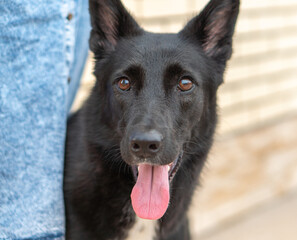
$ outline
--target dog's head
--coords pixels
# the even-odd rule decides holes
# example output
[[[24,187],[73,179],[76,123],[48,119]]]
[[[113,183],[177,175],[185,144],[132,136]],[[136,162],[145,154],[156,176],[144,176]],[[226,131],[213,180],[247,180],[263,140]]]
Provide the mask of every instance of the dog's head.
[[[141,217],[155,219],[160,218],[167,209],[169,197],[169,185],[183,160],[183,152],[187,153],[189,145],[194,144],[196,149],[200,147],[194,142],[199,138],[212,138],[216,120],[216,90],[223,80],[223,73],[226,65],[226,61],[230,58],[232,50],[232,37],[239,8],[239,0],[212,0],[198,16],[194,18],[177,34],[155,34],[144,31],[129,14],[119,0],[90,0],[90,6],[92,29],[90,41],[90,48],[94,53],[96,61],[95,72],[97,80],[93,93],[98,101],[100,125],[111,130],[112,134],[108,139],[114,139],[120,147],[122,159],[134,169],[137,182],[132,193],[132,204],[137,214]],[[113,142],[104,144],[112,146]]]

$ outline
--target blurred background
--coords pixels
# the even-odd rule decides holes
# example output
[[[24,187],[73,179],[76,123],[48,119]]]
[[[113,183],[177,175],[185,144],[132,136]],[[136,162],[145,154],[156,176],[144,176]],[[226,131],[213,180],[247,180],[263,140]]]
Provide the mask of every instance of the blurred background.
[[[191,228],[193,240],[231,240],[235,239],[246,240],[271,240],[278,239],[297,240],[297,0],[241,0],[241,10],[234,39],[234,52],[225,75],[225,83],[219,90],[219,107],[220,121],[217,131],[215,144],[210,154],[207,166],[203,173],[201,187],[198,188],[189,213],[191,220]],[[124,4],[143,27],[147,30],[155,32],[178,32],[186,22],[198,13],[208,1],[201,0],[123,0]],[[73,108],[77,109],[88,94],[94,82],[92,71],[93,60],[90,53],[80,90]]]

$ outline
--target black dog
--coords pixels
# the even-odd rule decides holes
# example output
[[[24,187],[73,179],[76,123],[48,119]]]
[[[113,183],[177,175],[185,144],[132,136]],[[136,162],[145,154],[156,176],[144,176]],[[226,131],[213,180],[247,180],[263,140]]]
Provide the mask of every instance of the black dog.
[[[200,14],[189,22],[179,34],[155,34],[144,31],[127,12],[119,0],[90,0],[90,7],[92,30],[90,40],[90,47],[96,58],[95,75],[97,80],[90,96],[81,109],[71,117],[68,123],[64,187],[67,219],[67,239],[90,240],[119,240],[130,239],[185,240],[190,239],[186,214],[194,190],[212,144],[217,119],[216,110],[216,92],[223,79],[226,62],[231,57],[232,47],[232,36],[239,9],[239,0],[212,0]],[[146,233],[145,237],[140,237],[140,233]]]

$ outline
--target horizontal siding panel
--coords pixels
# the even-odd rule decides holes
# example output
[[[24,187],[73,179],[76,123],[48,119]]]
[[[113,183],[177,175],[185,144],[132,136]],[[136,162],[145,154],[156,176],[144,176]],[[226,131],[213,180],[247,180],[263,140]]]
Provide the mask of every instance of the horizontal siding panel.
[[[297,34],[286,34],[289,32],[275,31],[274,36],[259,38],[256,40],[253,39],[252,36],[250,38],[246,38],[245,41],[239,41],[235,38],[233,49],[234,49],[233,54],[232,61],[235,62],[239,59],[236,58],[241,58],[244,60],[245,57],[267,54],[274,51],[282,51],[287,52],[285,51],[291,48],[295,49],[297,46]],[[297,32],[297,25],[295,29],[291,28],[290,33],[293,31]],[[286,38],[283,38],[284,35],[286,35]]]
[[[255,105],[261,106],[263,103],[263,98],[267,98],[271,102],[269,95],[276,93],[280,91],[285,91],[285,90],[289,91],[293,88],[297,87],[296,75],[286,79],[285,76],[284,79],[271,79],[265,83],[253,84],[251,83],[249,87],[243,87],[235,91],[229,92],[231,91],[224,91],[224,88],[220,93],[219,98],[221,107],[225,108],[224,111],[228,111],[232,110],[232,112],[237,111],[243,111],[239,108],[244,104],[250,104],[251,100]],[[296,91],[295,98],[297,94]]]
[[[266,48],[260,48],[259,46],[259,50],[255,53],[251,53],[243,55],[235,54],[231,61],[232,66],[233,68],[238,67],[244,66],[249,63],[249,67],[254,67],[254,65],[258,66],[262,62],[267,62],[272,61],[275,59],[280,59],[291,58],[296,59],[297,57],[297,42],[291,40],[293,39],[288,39],[288,41],[283,42],[288,44],[280,44],[280,47],[276,44],[272,44],[266,45]],[[297,36],[296,39],[297,41]]]
[[[260,30],[266,31],[272,29],[286,26],[290,24],[295,23],[297,22],[297,7],[295,8],[294,9],[295,14],[287,14],[286,12],[275,15],[263,16],[256,18],[249,18],[241,19],[240,17],[240,20],[237,25],[236,30],[237,28],[237,32],[246,32]],[[263,11],[267,11],[267,9],[263,9]],[[286,17],[283,17],[285,13]]]
[[[182,25],[198,13],[207,1],[197,4],[196,1],[189,0],[185,2],[181,1],[175,1],[174,6],[172,6],[172,2],[163,0],[164,1],[134,1],[134,5],[130,2],[132,12],[144,26],[150,29],[157,26],[167,26],[173,24],[171,23]],[[241,7],[240,20],[237,25],[237,32],[246,32],[259,30],[286,26],[289,22],[296,22],[297,16],[297,3],[285,3],[280,5],[278,4],[274,5],[272,1],[269,5],[264,3],[262,8],[256,8],[247,10],[245,7]],[[287,17],[283,17],[284,13]],[[177,30],[175,29],[171,31]]]
[[[202,0],[198,1],[194,0],[175,0],[173,5],[172,0],[161,0],[163,1],[155,0],[123,0],[124,4],[129,10],[133,15],[140,19],[147,19],[147,20],[172,17],[172,21],[177,21],[173,17],[177,15],[190,16],[194,14],[198,14],[208,2],[208,0]],[[259,0],[261,1],[253,0],[246,1],[241,1],[240,19],[251,18],[257,18],[269,15],[279,15],[284,13],[289,14],[297,14],[294,10],[297,6],[296,0]]]
[[[241,9],[254,11],[255,10],[261,8],[268,8],[272,6],[277,7],[289,6],[296,5],[296,0],[241,0]]]
[[[253,30],[247,33],[242,33],[236,32],[234,39],[238,44],[242,44],[245,42],[258,41],[267,40],[268,41],[272,39],[279,39],[277,38],[285,39],[289,37],[296,37],[297,27],[297,23],[289,23],[288,21],[288,24],[279,28],[267,29],[263,30]]]
[[[270,74],[272,70],[273,71],[280,71],[285,68],[292,68],[297,67],[297,59],[295,55],[291,55],[293,56],[288,56],[284,58],[279,58],[271,59],[268,61],[263,62],[256,64],[252,62],[246,62],[246,65],[241,65],[233,68],[232,64],[232,60],[230,63],[226,73],[226,78],[225,76],[226,83],[234,81],[239,81],[243,78],[250,78],[252,79],[257,76],[261,75]]]
[[[244,111],[249,111],[255,108],[263,108],[269,105],[273,105],[279,102],[285,103],[291,101],[296,98],[297,90],[297,84],[296,80],[294,84],[285,84],[286,82],[279,86],[279,87],[276,91],[274,87],[269,88],[268,86],[264,87],[262,91],[259,91],[262,89],[257,89],[257,91],[251,91],[248,89],[249,92],[247,93],[243,91],[241,95],[242,101],[237,101],[230,104],[226,106],[222,106],[224,116],[231,115],[240,114]]]
[[[174,15],[176,12],[176,8],[180,14],[187,14],[189,9],[188,6],[187,1],[174,1],[174,3],[171,1],[161,0],[163,1],[157,0],[151,0],[149,1],[144,1],[142,2],[142,6],[144,10],[142,15],[143,17],[166,16]],[[145,11],[145,9],[150,9],[150,11]]]
[[[293,97],[292,101],[289,101],[284,104],[283,102],[279,101],[276,104],[270,105],[264,108],[254,108],[248,111],[245,111],[239,114],[231,116],[226,116],[222,114],[220,119],[220,123],[217,131],[220,136],[225,136],[232,135],[244,132],[252,129],[261,127],[266,125],[271,122],[278,121],[276,120],[289,117],[296,116],[297,110],[297,99]]]
[[[198,1],[194,0],[175,0],[174,2],[171,0],[133,0],[124,0],[124,3],[127,7],[133,14],[134,16],[144,18],[152,18],[162,16],[168,17],[177,13],[184,15],[195,12],[198,12],[207,4],[208,0],[202,0]]]
[[[245,78],[243,77],[239,80],[223,84],[220,88],[220,94],[223,95],[231,94],[233,92],[240,91],[240,89],[258,85],[269,84],[277,84],[277,82],[282,81],[282,82],[287,80],[288,79],[292,78],[296,79],[297,77],[297,69],[295,66],[292,68],[288,68],[284,67],[281,71],[276,71],[272,70],[269,74],[260,75],[256,75],[252,78]]]

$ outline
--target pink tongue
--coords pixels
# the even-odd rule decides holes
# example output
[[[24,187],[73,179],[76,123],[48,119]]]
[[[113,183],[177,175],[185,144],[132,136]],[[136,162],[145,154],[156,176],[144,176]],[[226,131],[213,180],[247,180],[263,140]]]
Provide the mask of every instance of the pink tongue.
[[[139,166],[139,172],[137,181],[132,191],[131,195],[132,205],[134,210],[138,217],[146,219],[156,220],[162,217],[166,211],[169,203],[169,189],[168,170],[168,166],[155,166],[143,164]]]

